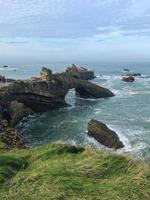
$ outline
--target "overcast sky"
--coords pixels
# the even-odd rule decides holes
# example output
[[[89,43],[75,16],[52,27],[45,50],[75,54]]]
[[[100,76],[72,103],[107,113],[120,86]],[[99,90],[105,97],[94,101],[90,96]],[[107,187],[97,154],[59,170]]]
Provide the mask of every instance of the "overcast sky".
[[[8,64],[11,63],[24,63],[55,62],[68,61],[66,62],[89,61],[137,61],[150,61],[150,0],[0,0],[0,63]]]

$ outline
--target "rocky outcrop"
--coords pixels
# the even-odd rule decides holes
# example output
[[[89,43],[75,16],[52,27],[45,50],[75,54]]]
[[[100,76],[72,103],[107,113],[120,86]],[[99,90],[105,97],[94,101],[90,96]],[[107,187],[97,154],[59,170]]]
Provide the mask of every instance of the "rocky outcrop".
[[[51,70],[44,67],[43,67],[40,73],[40,79],[43,81],[50,81],[52,78],[52,71]]]
[[[44,68],[41,69],[40,78],[30,79],[26,81],[16,81],[10,84],[6,87],[2,87],[0,90],[0,121],[6,120],[10,127],[14,127],[18,121],[23,117],[33,112],[42,112],[57,108],[66,106],[68,105],[65,100],[66,95],[70,89],[75,88],[76,94],[78,97],[87,98],[92,98],[111,97],[115,95],[107,89],[94,84],[88,81],[74,78],[67,73],[60,73],[52,74],[51,70]],[[12,138],[16,134],[15,129],[9,128],[11,129],[5,129],[7,136],[9,133]],[[4,139],[4,134],[2,134],[2,135]]]
[[[123,148],[124,146],[122,142],[120,141],[118,136],[115,132],[110,129],[104,124],[96,120],[92,119],[88,124],[88,135],[91,137],[93,137],[99,142],[103,145],[107,146],[107,147],[116,149]]]
[[[127,82],[134,82],[135,80],[136,79],[132,76],[123,76],[122,79],[122,81]]]
[[[19,101],[11,101],[8,107],[8,111],[10,118],[10,123],[12,127],[13,127],[17,124],[19,120],[28,115],[33,113],[33,111],[29,108],[28,108],[22,103],[17,102]]]
[[[85,98],[85,99],[89,98],[92,99],[101,98],[105,98],[114,96],[114,94],[109,90],[105,88],[99,86],[90,82],[83,82],[83,81],[79,83],[75,89],[76,96],[80,98]]]
[[[66,74],[67,73],[71,76],[78,79],[89,80],[91,80],[95,78],[94,72],[91,70],[89,70],[83,67],[78,67],[73,64],[71,65],[73,66],[69,66],[66,70]]]
[[[70,89],[75,88],[77,97],[88,98],[92,98],[111,97],[115,95],[110,91],[95,84],[84,80],[76,79],[72,77],[67,73],[60,73],[52,74],[50,70],[43,68],[41,74],[41,79],[36,81],[17,81],[7,87],[1,88],[0,91],[0,104],[6,112],[10,112],[8,108],[11,103],[12,102],[16,101],[20,103],[24,104],[24,106],[36,112],[47,111],[55,108],[62,107],[67,105],[65,98],[66,95]]]
[[[16,129],[15,128],[11,128],[6,120],[1,120],[0,123],[0,140],[4,143],[6,144],[7,148],[11,149],[14,148],[25,148],[25,146],[21,139],[19,137]]]

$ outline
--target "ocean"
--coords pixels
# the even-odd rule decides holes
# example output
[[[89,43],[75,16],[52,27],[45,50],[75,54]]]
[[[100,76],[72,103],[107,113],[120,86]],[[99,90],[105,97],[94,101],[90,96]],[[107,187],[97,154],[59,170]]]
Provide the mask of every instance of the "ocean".
[[[94,148],[102,150],[108,150],[107,148],[101,145],[95,140],[87,136],[86,130],[88,121],[93,118],[105,123],[119,135],[120,139],[126,147],[118,152],[129,152],[132,157],[146,160],[150,160],[150,76],[150,64],[135,63],[131,65],[123,64],[114,65],[101,63],[91,64],[84,64],[88,68],[93,69],[97,78],[91,81],[99,85],[109,89],[115,93],[115,97],[105,99],[87,100],[76,98],[74,90],[70,90],[66,96],[66,100],[71,106],[66,108],[62,108],[44,113],[35,114],[23,119],[18,125],[20,131],[20,135],[29,147],[36,146],[56,141],[63,141],[75,144],[86,144],[90,145]],[[0,67],[0,74],[7,76],[8,78],[25,79],[31,76],[38,76],[42,65],[33,65],[20,66],[14,65],[7,68]],[[123,68],[128,68],[133,70],[142,74],[146,78],[138,78],[137,76],[135,83],[126,83],[121,81],[121,72]],[[68,65],[62,64],[46,64],[45,66],[51,69],[55,72],[63,71]]]

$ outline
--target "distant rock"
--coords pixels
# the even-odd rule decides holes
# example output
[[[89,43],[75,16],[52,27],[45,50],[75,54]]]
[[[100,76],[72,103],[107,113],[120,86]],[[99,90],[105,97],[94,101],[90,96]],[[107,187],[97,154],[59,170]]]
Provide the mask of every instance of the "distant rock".
[[[135,80],[136,79],[132,76],[123,76],[122,79],[122,81],[127,82],[134,82]]]
[[[4,65],[3,68],[8,68],[8,66],[6,65]]]
[[[131,71],[130,70],[126,68],[122,71],[127,72]]]
[[[124,75],[129,76],[135,76],[133,77],[141,76],[141,73],[128,73]]]
[[[83,67],[77,67],[76,65],[72,64],[72,66],[69,66],[66,70],[67,73],[73,77],[79,79],[87,80],[91,80],[95,78],[94,72],[91,70],[89,70]]]
[[[110,148],[119,149],[124,147],[123,143],[120,141],[118,136],[115,132],[110,129],[104,124],[96,120],[93,119],[89,121],[88,126],[88,135],[91,137],[93,137],[99,142],[103,145],[104,145]]]
[[[133,73],[130,75],[137,77],[137,76],[141,76],[141,73]]]

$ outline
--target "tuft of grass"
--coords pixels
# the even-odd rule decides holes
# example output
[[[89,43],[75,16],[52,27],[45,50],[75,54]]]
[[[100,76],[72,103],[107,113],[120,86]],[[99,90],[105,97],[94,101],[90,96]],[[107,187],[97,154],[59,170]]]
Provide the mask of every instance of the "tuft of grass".
[[[0,150],[0,199],[25,200],[104,200],[150,200],[150,170],[148,166],[141,164],[130,159],[126,156],[118,155],[115,153],[107,153],[95,151],[88,148],[84,149],[83,147],[55,143],[33,149],[16,151],[5,151]]]
[[[7,149],[6,144],[4,144],[4,143],[0,141],[0,151],[6,149],[6,147]]]
[[[6,181],[8,179],[15,175],[18,171],[18,170],[23,169],[27,166],[27,160],[23,157],[19,155],[16,155],[12,153],[12,154],[7,155],[7,153],[4,153],[4,152],[0,154],[0,183],[2,183]]]

